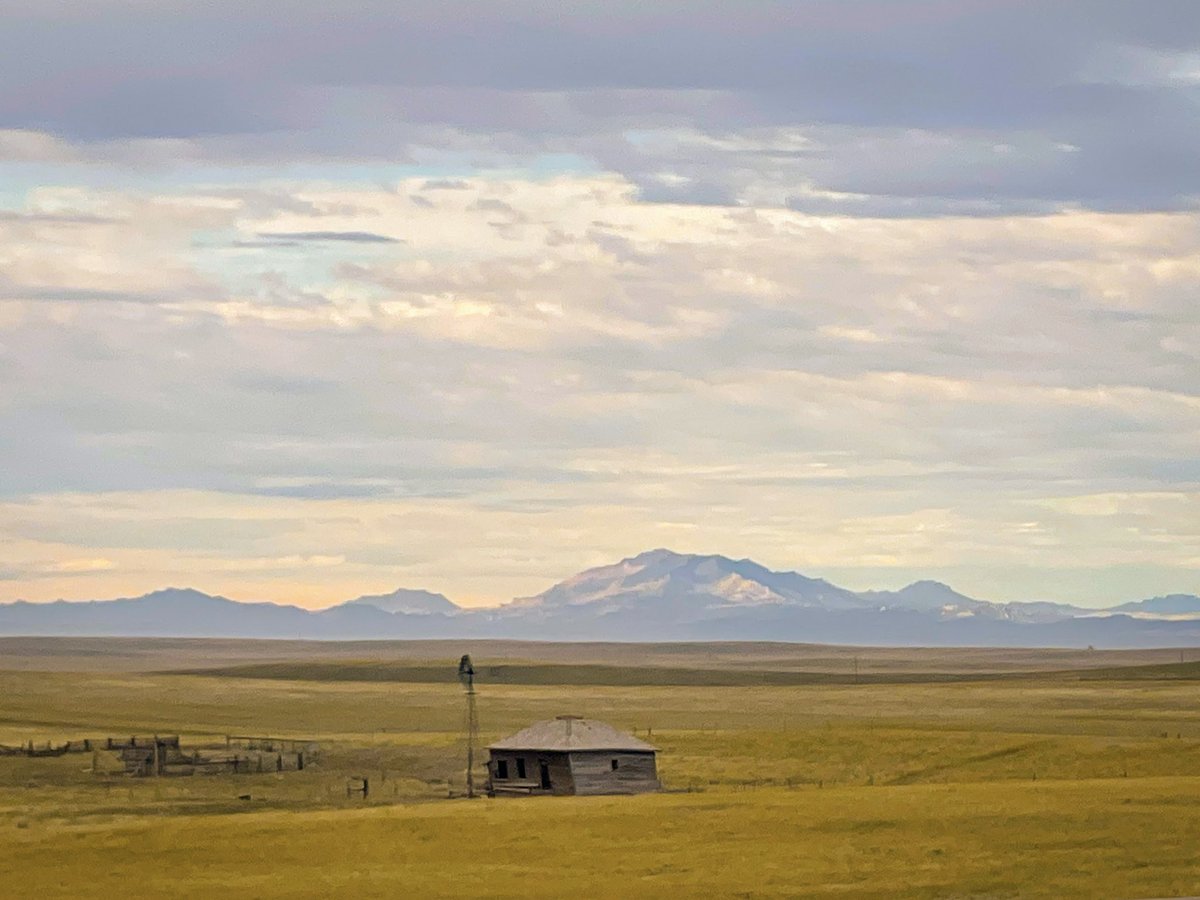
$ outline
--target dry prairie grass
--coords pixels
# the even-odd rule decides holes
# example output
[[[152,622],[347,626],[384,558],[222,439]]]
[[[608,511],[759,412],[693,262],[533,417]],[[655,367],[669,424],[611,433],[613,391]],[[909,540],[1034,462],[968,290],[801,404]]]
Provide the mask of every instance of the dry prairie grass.
[[[324,748],[318,763],[301,773],[159,779],[96,778],[84,757],[0,758],[0,894],[54,897],[137,888],[142,895],[251,897],[538,896],[948,896],[1145,897],[1194,892],[1200,877],[1193,836],[1200,832],[1200,688],[1192,681],[1106,673],[1104,681],[1045,676],[995,681],[744,686],[480,684],[480,711],[485,741],[556,713],[575,712],[636,730],[662,748],[661,773],[672,793],[645,797],[465,802],[445,799],[462,782],[461,694],[453,683],[260,679],[106,671],[40,672],[0,670],[0,743],[151,732],[183,733],[185,744],[233,732],[319,738]],[[344,796],[348,774],[370,774],[374,789],[367,803]]]

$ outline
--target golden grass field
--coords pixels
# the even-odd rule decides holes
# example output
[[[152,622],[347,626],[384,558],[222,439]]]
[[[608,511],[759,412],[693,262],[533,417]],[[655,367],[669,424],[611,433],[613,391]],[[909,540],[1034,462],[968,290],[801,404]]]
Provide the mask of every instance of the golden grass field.
[[[146,779],[92,774],[87,754],[50,758],[0,757],[0,897],[81,897],[130,892],[145,897],[594,897],[1167,897],[1200,894],[1200,668],[1177,651],[1146,652],[871,650],[754,645],[574,646],[473,642],[483,743],[554,714],[569,712],[610,721],[659,745],[664,794],[626,798],[462,799],[462,692],[449,678],[460,644],[342,644],[0,640],[0,744],[128,734],[183,733],[184,742],[214,740],[229,732],[315,738],[323,744],[320,758],[302,773]],[[839,678],[821,683],[718,684],[729,673],[826,673]],[[344,781],[351,774],[371,777],[372,797],[347,799]]]

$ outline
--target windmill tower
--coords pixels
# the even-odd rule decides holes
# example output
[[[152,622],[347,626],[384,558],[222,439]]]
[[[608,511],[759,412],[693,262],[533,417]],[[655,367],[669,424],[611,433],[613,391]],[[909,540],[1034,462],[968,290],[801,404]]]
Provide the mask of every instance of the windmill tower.
[[[467,750],[466,773],[466,783],[467,797],[475,798],[473,769],[474,765],[474,752],[478,731],[478,721],[473,680],[475,672],[469,655],[465,654],[461,657],[458,669],[458,676],[465,689],[466,703],[466,746]]]

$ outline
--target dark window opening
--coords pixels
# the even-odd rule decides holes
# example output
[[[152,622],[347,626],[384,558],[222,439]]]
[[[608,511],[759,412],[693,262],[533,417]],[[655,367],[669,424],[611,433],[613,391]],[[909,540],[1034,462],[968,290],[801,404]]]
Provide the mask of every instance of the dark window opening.
[[[504,780],[508,779],[508,762],[505,760],[500,760],[496,762],[496,775],[497,779]]]
[[[524,758],[518,758],[516,761],[516,767],[517,777],[520,779],[526,779],[526,762]]]
[[[611,770],[616,771],[619,767],[619,760],[615,758],[611,760]]]

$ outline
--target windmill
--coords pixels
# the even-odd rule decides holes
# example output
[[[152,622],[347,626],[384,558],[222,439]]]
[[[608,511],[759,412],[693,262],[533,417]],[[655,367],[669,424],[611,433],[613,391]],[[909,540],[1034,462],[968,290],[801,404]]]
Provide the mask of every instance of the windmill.
[[[458,670],[458,676],[465,689],[466,703],[466,742],[467,746],[466,783],[467,797],[471,798],[475,797],[473,772],[474,762],[474,751],[478,730],[478,721],[473,681],[475,672],[469,655],[465,654],[460,659]]]

